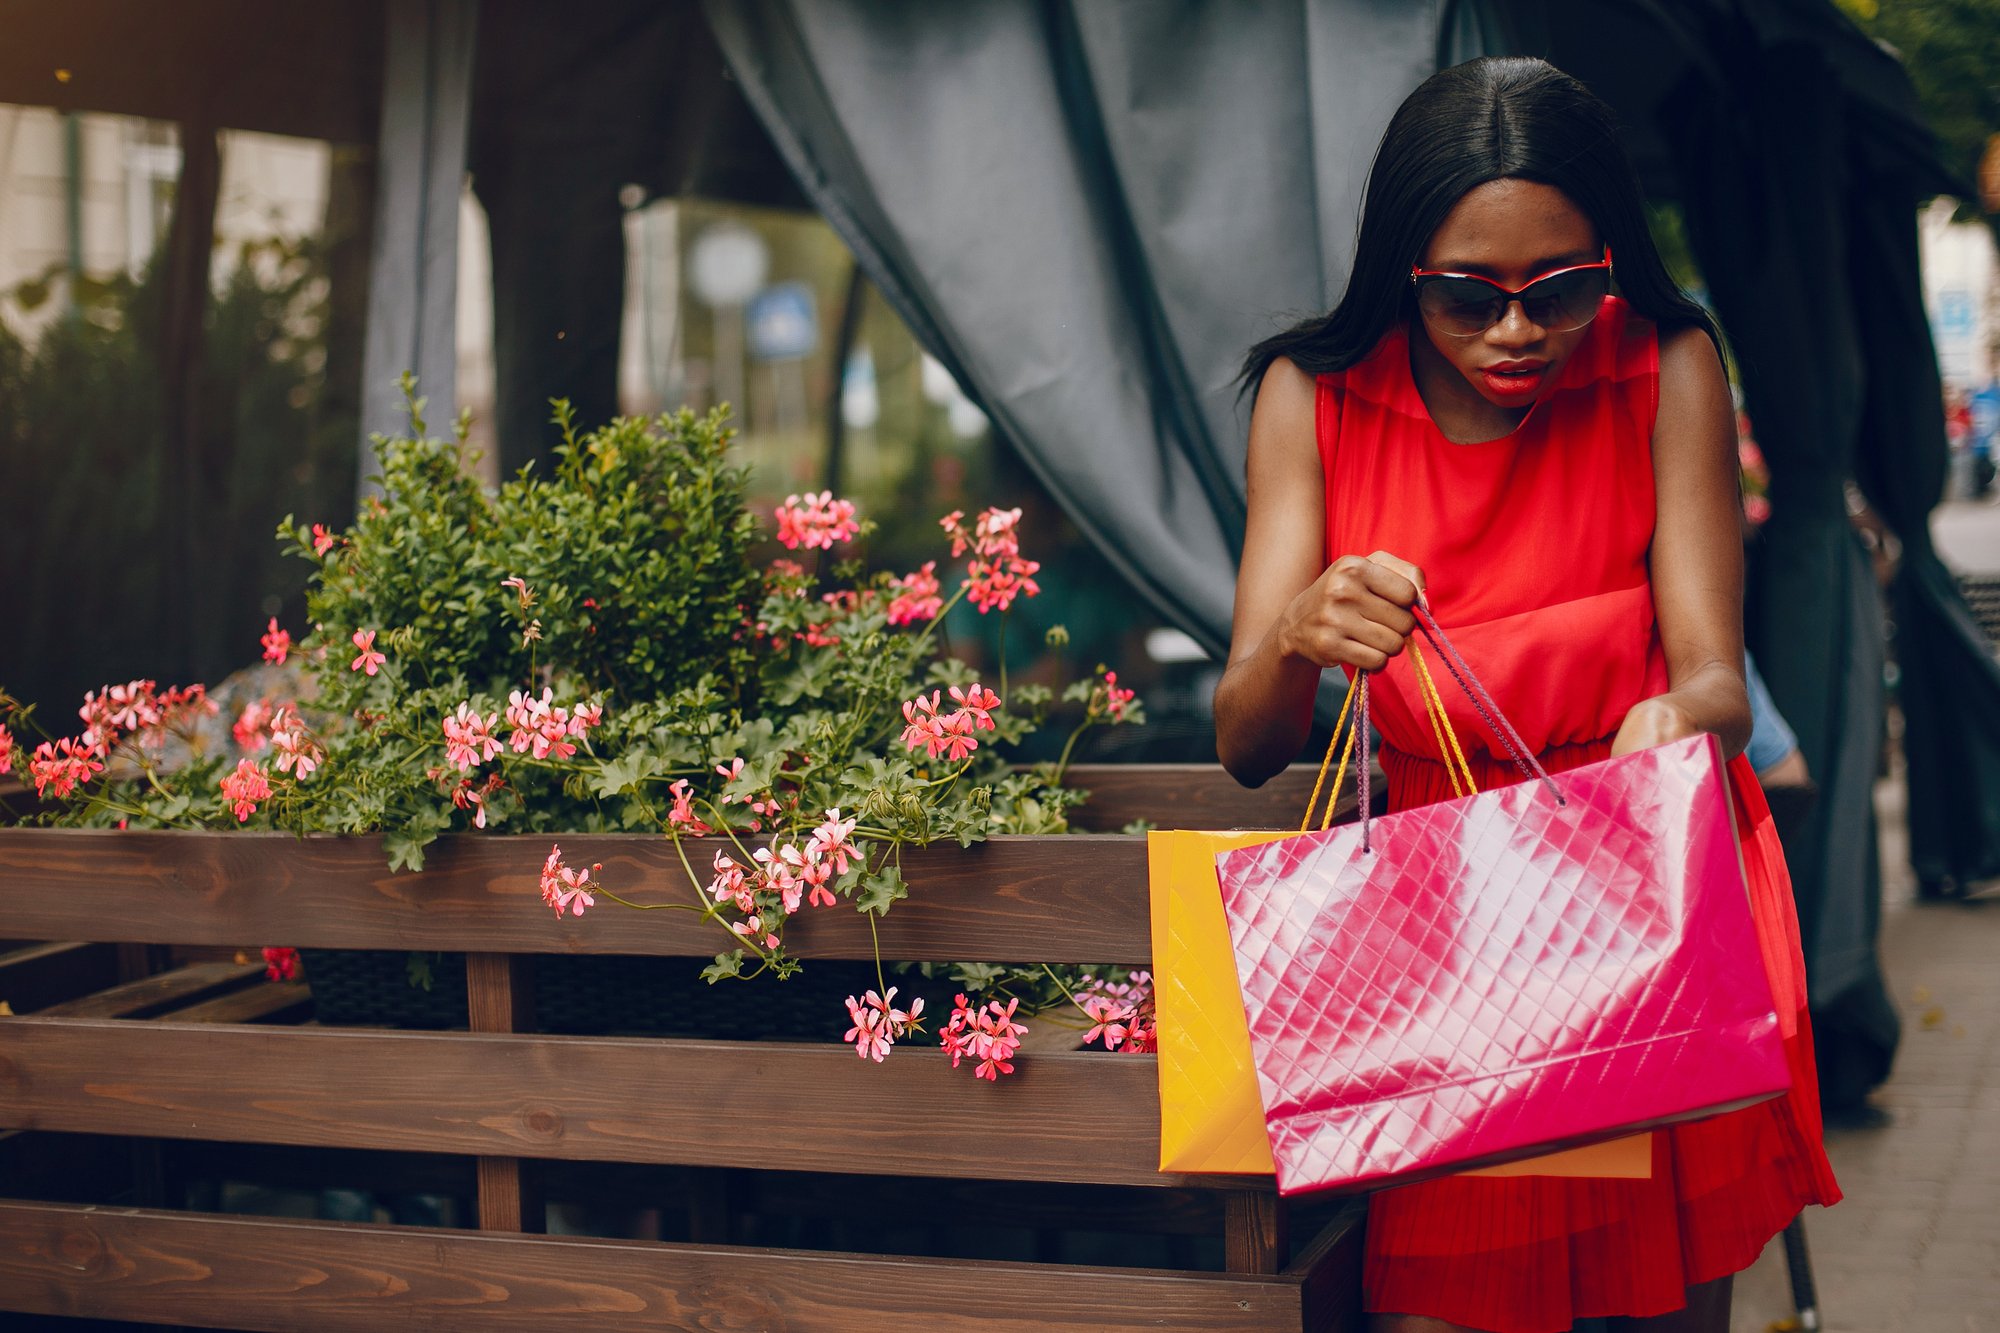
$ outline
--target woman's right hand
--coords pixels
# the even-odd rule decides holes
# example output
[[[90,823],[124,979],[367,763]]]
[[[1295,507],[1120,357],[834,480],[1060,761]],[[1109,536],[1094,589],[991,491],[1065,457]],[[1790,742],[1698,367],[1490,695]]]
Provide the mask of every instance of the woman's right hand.
[[[1301,658],[1323,668],[1335,666],[1373,671],[1382,669],[1401,650],[1417,623],[1411,609],[1424,591],[1424,573],[1413,564],[1380,550],[1366,558],[1349,554],[1336,560],[1286,607],[1279,629],[1278,644],[1284,656]]]

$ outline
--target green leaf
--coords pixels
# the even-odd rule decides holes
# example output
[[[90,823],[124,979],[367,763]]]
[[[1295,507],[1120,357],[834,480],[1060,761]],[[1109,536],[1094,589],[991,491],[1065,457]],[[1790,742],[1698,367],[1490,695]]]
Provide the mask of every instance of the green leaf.
[[[880,871],[862,875],[856,903],[859,910],[881,916],[896,902],[908,897],[908,886],[897,867],[890,865]]]
[[[406,976],[409,985],[427,992],[432,990],[434,983],[431,954],[419,951],[412,951],[405,956]]]
[[[739,949],[732,952],[715,955],[713,963],[703,969],[701,977],[711,985],[724,979],[741,977],[745,952]]]
[[[825,696],[832,682],[832,674],[823,651],[807,651],[800,654],[799,660],[769,683],[769,699],[781,707],[790,707],[803,698],[819,699]]]
[[[430,841],[434,840],[435,833],[416,833],[406,829],[387,832],[384,837],[384,846],[390,871],[405,870],[416,872],[423,870],[425,857],[424,850]]]
[[[615,796],[637,788],[639,784],[661,772],[662,766],[658,758],[649,751],[636,749],[616,757],[603,761],[590,785],[595,794],[602,797]]]

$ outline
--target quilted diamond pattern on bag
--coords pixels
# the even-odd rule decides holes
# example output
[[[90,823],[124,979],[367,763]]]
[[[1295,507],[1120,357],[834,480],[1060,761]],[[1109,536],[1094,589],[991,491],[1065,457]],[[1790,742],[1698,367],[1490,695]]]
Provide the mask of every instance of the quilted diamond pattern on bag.
[[[1790,1086],[1775,1013],[1750,913],[1718,746],[1705,735],[1572,770],[1559,776],[1561,803],[1540,783],[1524,783],[1376,819],[1369,852],[1352,826],[1223,854],[1217,863],[1281,1193],[1397,1182],[1524,1156],[1746,1105]]]

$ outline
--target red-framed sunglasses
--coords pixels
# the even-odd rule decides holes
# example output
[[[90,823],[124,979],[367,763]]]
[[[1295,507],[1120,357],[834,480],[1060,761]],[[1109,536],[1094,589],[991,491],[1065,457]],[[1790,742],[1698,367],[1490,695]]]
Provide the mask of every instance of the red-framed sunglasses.
[[[1452,337],[1479,336],[1505,317],[1511,302],[1520,301],[1526,319],[1548,332],[1566,332],[1585,326],[1595,317],[1612,280],[1612,255],[1607,245],[1602,260],[1553,270],[1512,289],[1479,275],[1428,270],[1412,265],[1411,278],[1419,310],[1431,326]]]

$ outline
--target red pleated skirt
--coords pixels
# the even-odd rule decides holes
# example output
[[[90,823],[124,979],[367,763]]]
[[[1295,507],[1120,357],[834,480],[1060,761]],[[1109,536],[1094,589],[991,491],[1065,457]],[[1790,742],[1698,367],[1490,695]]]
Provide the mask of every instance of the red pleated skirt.
[[[1751,899],[1793,1076],[1792,1090],[1778,1099],[1654,1133],[1652,1176],[1644,1180],[1541,1177],[1450,1177],[1378,1192],[1371,1198],[1366,1240],[1363,1301],[1367,1310],[1429,1316],[1492,1333],[1561,1333],[1582,1317],[1659,1315],[1684,1307],[1686,1288],[1740,1271],[1808,1204],[1831,1205],[1842,1197],[1823,1148],[1802,955],[1788,872],[1754,771],[1739,757],[1729,769]],[[1405,808],[1451,797],[1444,767],[1391,750],[1382,754],[1395,807]],[[1541,757],[1552,772],[1609,756],[1609,741],[1554,749]],[[1470,755],[1481,789],[1519,780],[1513,768]]]

